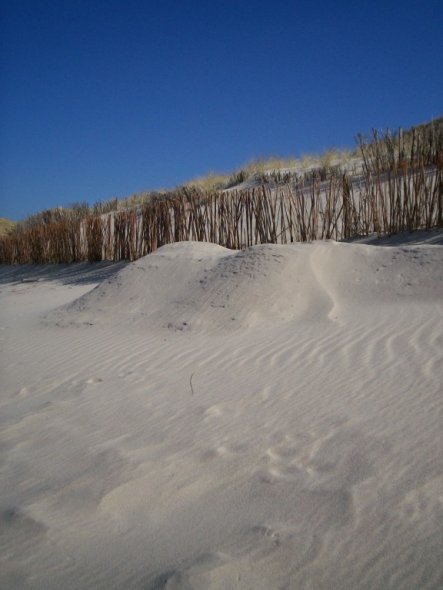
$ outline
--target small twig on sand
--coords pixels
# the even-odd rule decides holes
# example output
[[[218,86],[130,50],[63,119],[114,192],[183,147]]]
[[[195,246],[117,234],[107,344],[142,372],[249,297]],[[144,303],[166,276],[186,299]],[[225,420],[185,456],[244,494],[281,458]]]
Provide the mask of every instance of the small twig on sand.
[[[191,395],[194,395],[194,391],[192,383],[192,379],[194,374],[193,372],[190,377],[190,382],[189,380],[191,391]]]

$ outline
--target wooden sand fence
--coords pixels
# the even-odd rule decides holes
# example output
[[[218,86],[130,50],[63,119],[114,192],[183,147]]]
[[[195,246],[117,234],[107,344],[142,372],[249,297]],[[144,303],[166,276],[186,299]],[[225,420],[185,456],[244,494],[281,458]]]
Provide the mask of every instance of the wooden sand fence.
[[[407,230],[428,229],[443,226],[443,162],[425,166],[413,161],[385,170],[368,168],[361,176],[338,174],[323,182],[317,177],[275,187],[264,185],[244,190],[204,192],[195,188],[180,188],[163,199],[159,198],[136,208],[100,215],[91,214],[82,220],[66,219],[43,224],[0,237],[0,264],[44,263],[111,260],[134,260],[152,252],[163,245],[185,240],[212,242],[231,249],[241,249],[257,244],[302,242],[323,239],[339,240],[372,234],[392,234]]]

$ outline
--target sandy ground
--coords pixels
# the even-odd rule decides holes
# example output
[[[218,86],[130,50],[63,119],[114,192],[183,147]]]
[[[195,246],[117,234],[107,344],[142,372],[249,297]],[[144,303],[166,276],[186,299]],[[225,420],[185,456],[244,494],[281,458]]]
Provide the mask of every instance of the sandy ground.
[[[176,243],[132,264],[0,268],[1,407],[0,518],[0,587],[7,589],[347,589],[435,589],[443,587],[443,235],[434,233],[364,244],[315,243],[283,246],[261,245],[239,253],[203,243]]]

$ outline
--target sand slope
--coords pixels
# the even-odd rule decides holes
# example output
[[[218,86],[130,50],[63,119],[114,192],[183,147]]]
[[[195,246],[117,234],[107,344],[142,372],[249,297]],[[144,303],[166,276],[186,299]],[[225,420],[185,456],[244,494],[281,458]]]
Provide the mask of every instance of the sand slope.
[[[40,274],[37,282],[16,282],[10,268],[1,270],[1,462],[0,587],[13,588],[267,589],[272,588],[439,588],[443,583],[443,443],[442,439],[443,325],[443,246],[416,244],[387,247],[329,242],[289,246],[263,245],[236,253],[211,244],[183,243],[167,246],[150,256],[120,268],[99,283]]]
[[[376,307],[384,303],[397,307],[405,303],[431,301],[443,290],[441,274],[435,275],[433,269],[440,263],[441,247],[420,246],[383,249],[367,245],[341,244],[332,241],[313,244],[261,245],[242,251],[232,251],[213,244],[185,242],[165,246],[153,254],[136,261],[100,284],[90,292],[66,306],[57,309],[46,316],[50,324],[67,326],[121,324],[136,329],[167,328],[171,330],[206,332],[215,328],[223,331],[258,327],[300,321],[335,319],[349,307]]]

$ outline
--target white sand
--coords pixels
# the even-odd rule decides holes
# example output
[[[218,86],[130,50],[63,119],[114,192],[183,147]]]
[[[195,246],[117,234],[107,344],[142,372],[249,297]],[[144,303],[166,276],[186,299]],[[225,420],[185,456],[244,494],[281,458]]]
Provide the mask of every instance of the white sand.
[[[237,253],[210,244],[184,243],[169,246],[114,273],[112,266],[6,269],[0,271],[1,404],[0,523],[0,587],[7,589],[299,589],[435,589],[443,587],[443,245],[422,243],[388,247],[330,242],[288,246],[262,245]],[[109,277],[94,289],[99,277]]]

